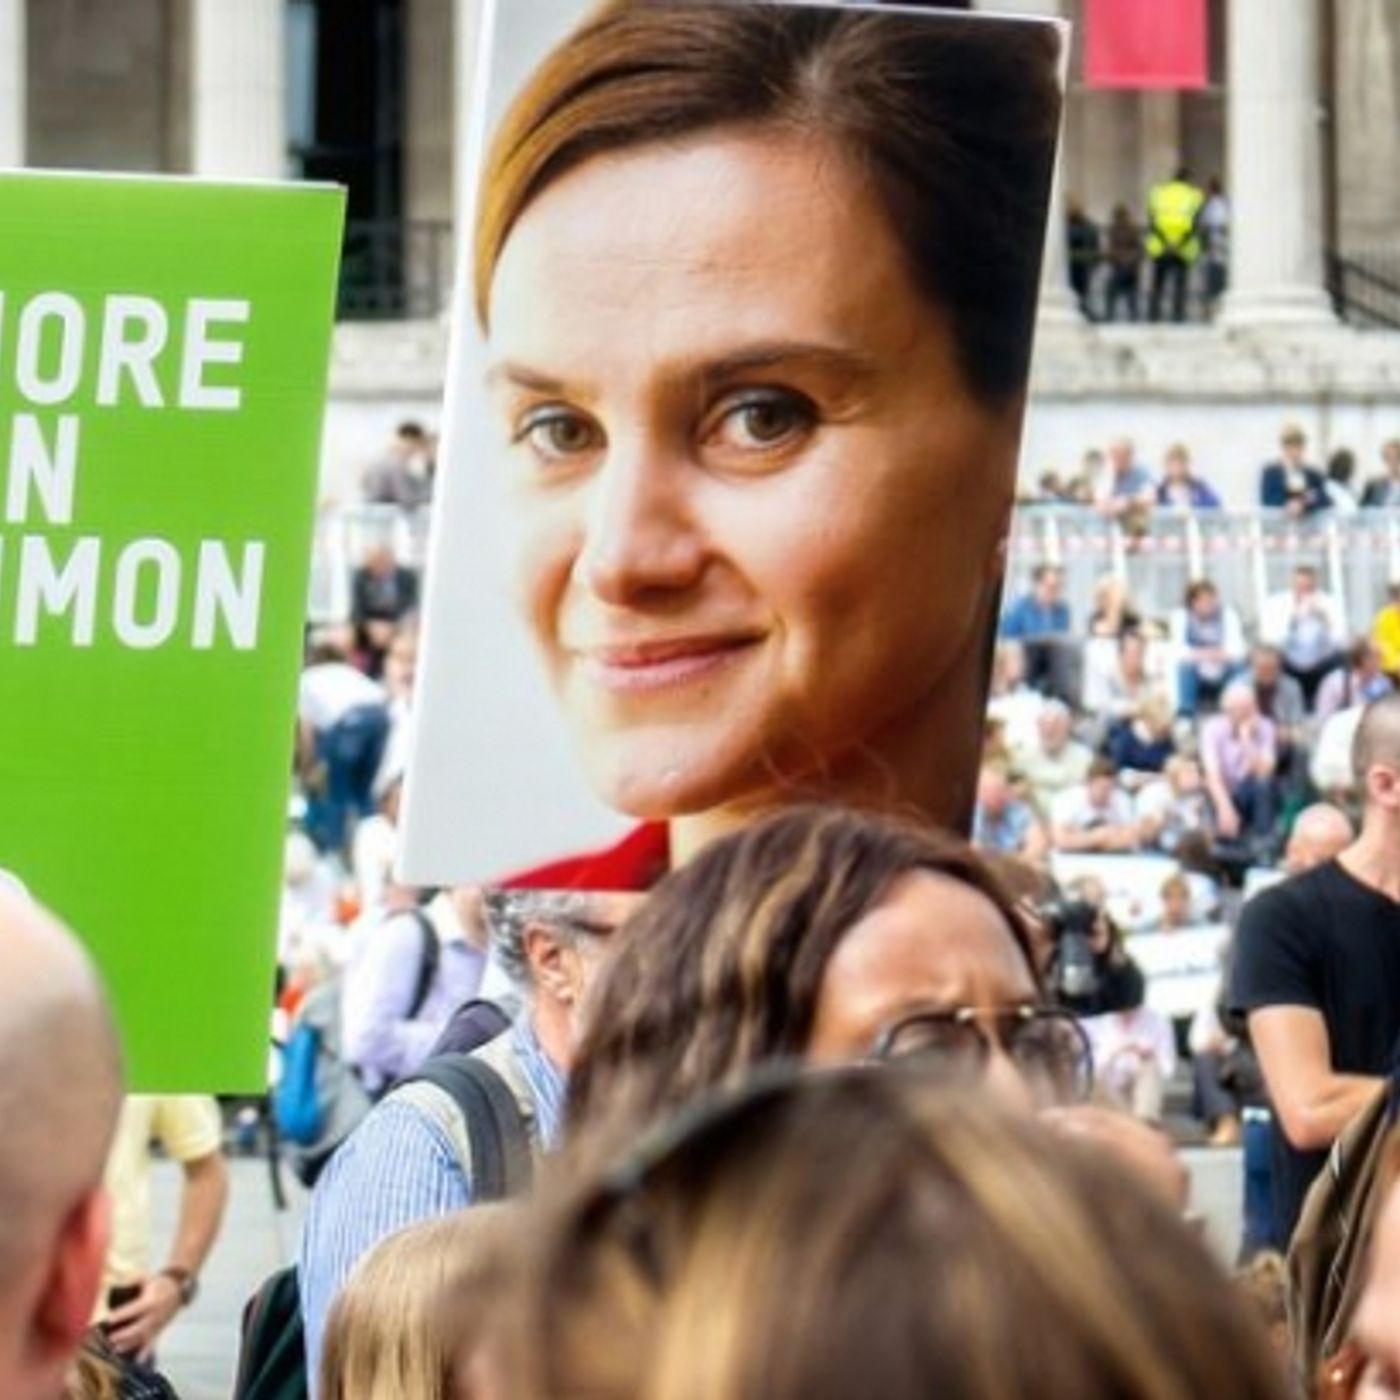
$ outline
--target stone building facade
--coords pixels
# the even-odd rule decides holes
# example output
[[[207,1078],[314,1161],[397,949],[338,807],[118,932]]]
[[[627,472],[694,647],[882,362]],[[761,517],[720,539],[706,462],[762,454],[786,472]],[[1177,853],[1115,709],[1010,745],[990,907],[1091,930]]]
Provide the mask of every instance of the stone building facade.
[[[1356,450],[1366,471],[1382,439],[1400,434],[1400,343],[1396,333],[1339,322],[1328,294],[1327,254],[1400,264],[1400,0],[1210,0],[1212,75],[1206,91],[1185,94],[1088,91],[1073,61],[1059,189],[1102,218],[1120,200],[1138,209],[1149,186],[1183,160],[1200,177],[1222,174],[1233,208],[1231,287],[1214,326],[1086,325],[1066,293],[1061,221],[1052,221],[1025,472],[1072,467],[1082,449],[1112,433],[1133,433],[1149,460],[1176,438],[1193,443],[1203,467],[1241,504],[1283,418],[1302,420],[1320,453],[1342,443]],[[372,301],[338,329],[325,462],[328,490],[348,496],[357,468],[401,415],[437,419],[445,356],[444,312],[463,186],[461,165],[477,51],[480,0],[0,0],[0,164],[151,171],[245,178],[322,177],[348,180],[360,262],[403,292],[402,303]],[[982,0],[978,8],[1076,17],[1082,0]],[[562,27],[580,0],[536,0]]]

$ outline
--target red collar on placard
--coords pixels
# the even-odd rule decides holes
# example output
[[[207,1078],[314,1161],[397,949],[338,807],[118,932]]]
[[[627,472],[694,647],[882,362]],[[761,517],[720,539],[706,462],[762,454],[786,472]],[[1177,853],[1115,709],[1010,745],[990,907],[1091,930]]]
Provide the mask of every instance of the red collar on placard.
[[[494,883],[504,888],[608,891],[619,892],[648,890],[666,874],[670,866],[669,829],[665,822],[648,822],[636,827],[611,846],[589,853],[568,857],[509,875]]]

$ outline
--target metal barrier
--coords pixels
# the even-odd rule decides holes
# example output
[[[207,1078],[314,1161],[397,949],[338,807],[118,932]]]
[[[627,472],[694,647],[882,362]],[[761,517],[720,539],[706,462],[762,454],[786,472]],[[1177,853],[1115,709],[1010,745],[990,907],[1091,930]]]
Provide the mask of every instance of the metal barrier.
[[[447,305],[452,281],[454,244],[449,220],[372,220],[354,219],[347,221],[343,243],[338,308],[340,318],[366,320],[426,318],[439,315]]]
[[[1338,315],[1349,323],[1365,328],[1400,329],[1400,250],[1387,248],[1380,250],[1350,250],[1345,254],[1332,250],[1327,253],[1327,287]]]
[[[1141,534],[1130,534],[1088,508],[1028,505],[1016,510],[1007,597],[1018,595],[1035,565],[1053,562],[1065,571],[1066,597],[1077,625],[1083,626],[1091,612],[1094,584],[1106,574],[1124,582],[1136,607],[1143,615],[1164,619],[1180,604],[1189,581],[1209,578],[1248,624],[1256,623],[1266,596],[1287,587],[1292,569],[1301,563],[1318,567],[1323,587],[1338,597],[1354,631],[1367,632],[1391,579],[1400,580],[1400,511],[1368,510],[1347,517],[1324,513],[1299,522],[1280,512],[1155,512]],[[430,511],[368,505],[322,511],[316,520],[308,615],[317,624],[343,621],[349,616],[351,576],[372,546],[389,545],[400,562],[421,570],[425,562]]]
[[[1181,604],[1189,581],[1209,578],[1248,625],[1257,622],[1265,597],[1287,587],[1292,569],[1305,563],[1318,568],[1322,586],[1337,597],[1355,633],[1367,632],[1385,597],[1387,581],[1400,578],[1400,511],[1368,510],[1347,517],[1328,512],[1297,521],[1281,511],[1223,512],[1156,511],[1140,533],[1128,533],[1088,508],[1031,505],[1018,508],[1013,535],[1008,596],[1019,593],[1031,568],[1040,563],[1054,563],[1064,569],[1067,599],[1077,626],[1088,620],[1095,581],[1109,573],[1125,584],[1139,613],[1162,619]]]

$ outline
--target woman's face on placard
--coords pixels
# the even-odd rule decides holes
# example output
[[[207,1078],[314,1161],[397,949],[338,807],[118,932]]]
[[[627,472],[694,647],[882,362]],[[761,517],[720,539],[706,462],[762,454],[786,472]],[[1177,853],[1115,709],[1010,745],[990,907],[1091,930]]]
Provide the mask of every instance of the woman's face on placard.
[[[837,774],[854,749],[886,754],[886,737],[940,721],[939,700],[953,673],[980,666],[1014,477],[1020,407],[988,408],[966,389],[947,317],[919,294],[883,212],[848,160],[830,146],[771,131],[735,129],[591,158],[529,204],[507,240],[491,286],[489,398],[519,529],[518,596],[594,788],[618,810],[658,818],[760,800],[786,783]],[[971,746],[974,735],[957,732],[947,742]]]

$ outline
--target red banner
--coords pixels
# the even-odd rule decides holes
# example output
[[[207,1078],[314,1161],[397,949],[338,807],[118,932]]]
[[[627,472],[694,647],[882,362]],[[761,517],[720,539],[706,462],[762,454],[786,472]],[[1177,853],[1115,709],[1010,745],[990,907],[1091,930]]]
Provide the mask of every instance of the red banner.
[[[1085,82],[1089,87],[1127,89],[1202,89],[1208,81],[1207,0],[1084,0]]]

